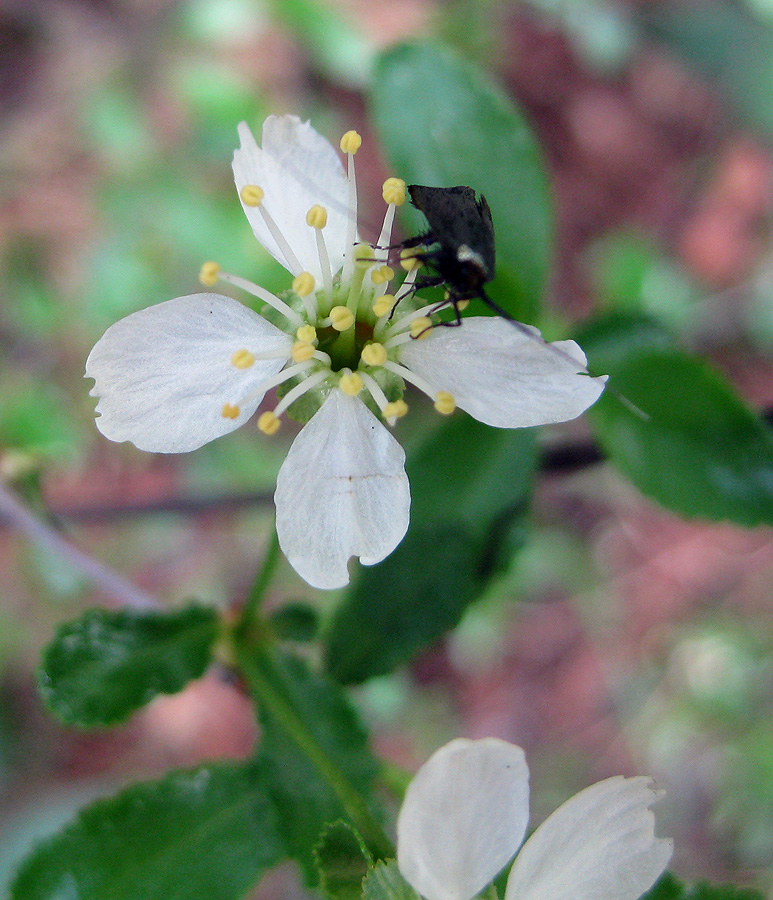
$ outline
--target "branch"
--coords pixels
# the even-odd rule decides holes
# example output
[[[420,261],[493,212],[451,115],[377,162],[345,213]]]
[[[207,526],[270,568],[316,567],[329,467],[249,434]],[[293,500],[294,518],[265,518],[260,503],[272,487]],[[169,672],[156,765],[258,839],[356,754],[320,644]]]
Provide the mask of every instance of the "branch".
[[[91,582],[105,593],[111,596],[122,605],[141,609],[158,608],[159,604],[153,597],[135,586],[94,558],[87,554],[53,528],[33,515],[21,501],[0,480],[0,524],[5,523],[37,544],[59,555],[88,578]]]

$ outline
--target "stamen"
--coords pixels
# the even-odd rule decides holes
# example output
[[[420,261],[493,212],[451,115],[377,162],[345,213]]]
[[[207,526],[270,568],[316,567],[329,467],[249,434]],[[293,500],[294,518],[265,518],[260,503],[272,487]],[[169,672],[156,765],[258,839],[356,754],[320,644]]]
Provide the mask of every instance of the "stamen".
[[[342,275],[342,279],[345,284],[352,275],[354,260],[352,251],[357,239],[356,231],[357,221],[357,189],[355,172],[354,155],[359,149],[362,141],[360,135],[354,131],[349,131],[342,137],[340,145],[343,152],[347,153],[348,207],[347,248]]]
[[[256,284],[248,280],[229,273],[221,272],[220,279],[236,286],[259,298],[283,315],[294,325],[298,327],[304,323],[303,319],[283,301],[270,292]]]
[[[316,240],[319,260],[323,279],[323,283],[326,295],[330,296],[332,292],[332,272],[328,253],[322,230],[327,223],[327,210],[323,207],[319,205],[315,205],[308,211],[306,219],[308,225],[316,230]]]
[[[238,350],[232,355],[231,360],[232,365],[239,369],[245,370],[251,367],[255,362],[255,356],[250,351],[244,348]]]
[[[417,340],[425,339],[429,334],[433,326],[433,321],[428,317],[424,316],[420,316],[413,319],[411,322],[410,332],[412,337]]]
[[[241,414],[241,410],[239,406],[228,403],[225,403],[222,408],[221,413],[222,418],[236,419]]]
[[[272,236],[278,245],[288,264],[291,273],[295,275],[302,271],[302,266],[273,218],[262,203],[258,208]]]
[[[366,345],[363,349],[361,355],[362,362],[369,366],[381,366],[387,359],[387,351],[382,343],[374,342]]]
[[[420,248],[406,248],[400,252],[400,265],[405,271],[409,272],[420,267],[422,261],[416,257],[423,252]]]
[[[351,310],[345,306],[334,306],[330,313],[330,321],[333,328],[341,333],[351,328],[355,321],[355,317]]]
[[[221,271],[221,267],[217,262],[211,261],[207,261],[201,266],[198,277],[201,284],[208,287],[214,286],[217,282]]]
[[[401,286],[401,292],[400,299],[407,295],[414,286],[415,283],[418,276],[418,266],[411,268]]]
[[[299,384],[290,390],[282,399],[275,409],[274,413],[278,418],[295,400],[327,378],[331,374],[326,370],[322,370],[305,379]]]
[[[293,361],[300,363],[311,359],[315,356],[316,349],[314,344],[299,340],[294,343],[290,354]]]
[[[296,338],[300,341],[312,344],[317,338],[316,328],[310,324],[306,324],[297,329],[296,334]]]
[[[390,281],[394,276],[394,271],[389,265],[382,265],[379,269],[374,269],[371,273],[371,279],[375,285],[381,284]]]
[[[344,370],[339,382],[339,387],[347,396],[357,396],[362,390],[364,385],[363,380],[360,374],[351,372],[351,370]]]
[[[263,395],[269,390],[279,385],[293,377],[306,371],[316,364],[313,359],[290,366],[284,369],[276,375],[266,379],[258,384],[254,390],[245,398],[244,402],[248,403],[255,398]]]
[[[260,431],[269,436],[277,433],[281,426],[280,420],[274,412],[266,411],[260,415],[257,422],[257,426]]]
[[[383,365],[384,368],[392,372],[412,384],[428,396],[434,401],[438,392],[431,384],[405,367],[391,360],[387,360]]]
[[[301,297],[305,297],[313,291],[315,286],[315,281],[313,275],[306,271],[305,271],[298,274],[292,281],[292,290]]]
[[[240,198],[245,205],[252,207],[257,207],[262,203],[264,196],[264,192],[262,188],[253,184],[248,184],[243,186],[240,192]]]
[[[378,407],[382,412],[389,402],[382,389],[371,375],[365,372],[359,372],[360,375],[366,388],[372,396]]]
[[[356,154],[362,143],[362,139],[358,132],[354,130],[348,130],[342,137],[340,141],[340,147],[341,151],[347,154],[352,155]]]
[[[397,300],[393,294],[384,294],[373,303],[372,308],[373,311],[378,318],[381,318],[388,315],[392,310],[396,304]]]
[[[301,265],[273,218],[263,204],[263,200],[265,195],[263,189],[258,185],[244,185],[240,192],[240,198],[246,206],[257,208],[276,243],[288,263],[290,271],[296,276],[303,270]]]
[[[387,404],[387,405],[382,411],[382,415],[386,418],[390,418],[395,420],[406,415],[409,409],[407,403],[402,398]]]
[[[304,271],[297,275],[293,280],[292,285],[292,289],[301,299],[309,319],[316,319],[317,313],[317,305],[315,299],[311,296],[315,286],[315,281],[314,277],[311,273]]]
[[[456,306],[459,311],[464,311],[469,307],[470,301],[469,299],[456,300]]]
[[[327,223],[327,211],[323,206],[316,204],[309,209],[306,216],[306,221],[307,225],[319,230],[323,229]]]
[[[363,381],[365,386],[373,398],[381,413],[388,425],[394,426],[398,418],[407,413],[408,409],[407,405],[401,400],[393,402],[389,402],[386,396],[381,388],[372,376],[364,372],[360,372]]]
[[[347,299],[347,307],[352,311],[355,317],[358,310],[365,274],[372,262],[372,248],[366,244],[358,244],[354,249],[353,259],[354,263],[354,271],[351,273],[349,285],[349,293]]]
[[[434,405],[435,409],[440,413],[444,415],[450,415],[456,408],[456,403],[452,394],[447,391],[440,391],[435,395]]]
[[[415,340],[409,330],[391,337],[382,342],[385,349],[390,350],[403,344],[411,342]]]
[[[382,196],[386,203],[390,205],[400,206],[404,204],[406,200],[406,184],[404,180],[394,177],[390,177],[383,183],[382,190]]]
[[[389,177],[382,186],[382,197],[388,205],[380,234],[376,245],[383,248],[391,243],[391,237],[396,207],[404,204],[406,199],[406,184],[401,178]]]
[[[417,318],[426,317],[427,313],[439,311],[444,306],[443,301],[440,304],[436,303],[429,304],[419,309],[412,311],[394,322],[391,326],[390,332],[395,333],[402,331],[413,323]]]

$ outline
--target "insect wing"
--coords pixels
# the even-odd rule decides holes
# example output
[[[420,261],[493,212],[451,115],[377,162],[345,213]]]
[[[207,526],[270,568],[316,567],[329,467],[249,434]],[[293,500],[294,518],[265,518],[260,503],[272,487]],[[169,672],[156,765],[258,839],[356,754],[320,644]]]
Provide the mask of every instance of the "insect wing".
[[[493,277],[495,269],[495,245],[493,223],[489,207],[484,197],[478,198],[472,187],[458,186],[447,188],[431,187],[420,185],[410,185],[408,189],[413,203],[425,216],[429,224],[432,238],[447,250],[455,252],[461,245],[466,245],[482,259],[488,281]]]

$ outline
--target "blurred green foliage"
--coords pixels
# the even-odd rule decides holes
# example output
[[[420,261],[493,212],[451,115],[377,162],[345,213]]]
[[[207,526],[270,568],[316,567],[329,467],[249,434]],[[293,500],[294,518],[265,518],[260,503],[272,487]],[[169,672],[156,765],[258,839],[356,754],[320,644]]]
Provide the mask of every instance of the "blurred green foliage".
[[[241,0],[181,2],[159,33],[155,64],[146,71],[133,60],[81,94],[76,127],[92,176],[89,183],[97,227],[84,250],[79,279],[57,277],[53,248],[38,236],[14,235],[3,251],[3,305],[0,323],[9,348],[0,365],[0,438],[4,450],[22,451],[56,466],[78,465],[98,443],[81,366],[90,345],[115,319],[155,302],[198,290],[197,271],[210,257],[275,291],[287,288],[286,275],[257,245],[236,200],[229,169],[238,120],[257,126],[276,101],[221,50],[242,33],[261,31],[274,16],[307,56],[305,94],[297,98],[297,111],[334,129],[336,97],[372,84],[374,113],[386,153],[408,180],[468,183],[489,193],[497,224],[500,271],[495,291],[526,319],[535,320],[549,269],[552,220],[540,156],[527,125],[451,49],[429,49],[419,41],[393,49],[376,61],[375,47],[333,4],[297,1],[262,5]],[[771,647],[766,633],[740,618],[736,623],[702,621],[676,643],[669,671],[677,675],[667,714],[651,721],[650,746],[665,745],[673,727],[721,750],[720,799],[714,825],[732,835],[733,854],[746,866],[770,866],[770,835],[773,818],[773,756],[770,726]],[[586,0],[543,0],[538,5],[559,23],[594,73],[621,73],[644,37],[663,43],[725,91],[738,116],[767,136],[773,131],[772,7],[766,2],[649,5],[645,14],[632,14],[630,5]],[[598,305],[619,325],[605,345],[598,321],[587,326],[600,368],[606,371],[631,352],[667,350],[695,334],[705,290],[669,252],[646,234],[616,228],[598,237],[587,258]],[[513,571],[500,564],[490,569],[500,579],[481,579],[477,546],[470,566],[471,597],[523,594],[546,585],[568,591],[594,578],[587,555],[562,526],[553,536],[541,527]],[[284,452],[282,440],[266,441],[244,431],[180,461],[177,484],[186,490],[270,490]],[[437,8],[435,26],[465,54],[480,56],[497,45],[497,5],[469,3],[475,20],[460,30],[459,3]],[[107,550],[124,564],[173,547],[188,526],[164,522],[119,528]],[[470,467],[469,482],[490,492],[502,473],[464,437],[432,451],[447,467]],[[85,595],[81,577],[36,551],[27,556],[45,577],[26,574],[36,591],[77,600]],[[533,461],[531,439],[517,437],[509,450],[520,462],[511,466],[512,481],[495,500],[509,503],[526,496]],[[432,540],[416,550],[417,566],[429,560],[458,577],[457,531],[448,537],[427,514],[432,539],[442,541],[432,557]],[[459,641],[481,649],[502,627],[501,605],[469,616]],[[432,114],[449,119],[469,97],[475,126],[462,143],[426,130]],[[499,510],[466,510],[472,491],[456,507],[448,496],[438,505],[481,540]],[[14,641],[38,643],[53,614],[22,625],[6,611],[0,614],[3,649]],[[743,337],[770,330],[771,284],[760,279],[757,312]],[[389,579],[388,565],[365,572],[366,602],[377,608]],[[418,647],[457,619],[469,597],[443,596],[447,618],[414,641]],[[502,152],[524,175],[515,187],[497,175],[496,164]],[[710,380],[689,363],[687,407]],[[663,389],[665,413],[672,410],[668,372],[647,382]],[[743,462],[748,469],[770,455],[766,437]],[[245,553],[253,554],[255,521],[250,519],[239,538]],[[287,631],[298,639],[310,633],[315,623],[303,617]],[[507,536],[515,547],[523,537],[520,507]],[[141,455],[119,448],[113,457],[137,466]],[[704,463],[718,464],[703,443],[696,451]],[[634,466],[630,440],[616,454]],[[159,97],[170,102],[169,122],[157,110]],[[217,577],[197,585],[216,594]],[[661,486],[663,503],[679,493]],[[477,483],[473,464],[486,464]],[[733,422],[743,416],[732,398]],[[672,756],[687,766],[690,754]],[[771,486],[765,479],[756,500]]]

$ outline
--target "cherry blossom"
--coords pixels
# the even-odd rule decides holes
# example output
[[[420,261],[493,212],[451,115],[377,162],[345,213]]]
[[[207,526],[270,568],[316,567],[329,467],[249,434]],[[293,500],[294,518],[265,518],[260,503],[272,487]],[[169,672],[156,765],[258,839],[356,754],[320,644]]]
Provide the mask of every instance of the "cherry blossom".
[[[410,784],[399,815],[397,861],[402,876],[427,900],[469,900],[485,888],[518,852],[507,881],[505,900],[637,900],[663,872],[672,854],[672,841],[656,837],[652,805],[661,795],[646,777],[612,777],[584,789],[553,812],[522,845],[529,818],[529,773],[522,748],[494,738],[475,741],[457,739],[442,747],[422,766]]]
[[[221,293],[207,292],[176,298],[134,313],[110,327],[94,347],[85,365],[97,399],[97,428],[112,441],[130,441],[142,450],[161,453],[188,452],[241,426],[253,416],[270,390],[278,389],[279,402],[257,418],[258,427],[266,436],[277,432],[284,412],[304,424],[279,472],[275,499],[280,547],[297,572],[314,588],[337,588],[349,582],[348,561],[353,556],[368,566],[385,558],[398,544],[408,528],[410,496],[402,449],[388,428],[409,410],[403,395],[408,383],[429,396],[440,414],[450,414],[457,406],[484,423],[507,429],[566,421],[579,415],[600,396],[605,379],[588,376],[585,356],[573,341],[546,344],[536,332],[499,318],[468,317],[456,328],[436,327],[436,305],[425,306],[415,297],[416,259],[404,261],[409,272],[395,294],[389,292],[395,273],[387,260],[395,209],[406,200],[405,182],[393,177],[384,183],[387,212],[376,246],[359,243],[354,159],[361,138],[349,131],[340,140],[346,168],[331,144],[300,118],[286,114],[265,119],[260,147],[245,122],[238,127],[241,145],[234,153],[233,168],[238,195],[258,241],[291,273],[291,288],[282,297],[208,262],[199,276],[207,288],[226,282],[260,301],[261,313]]]

